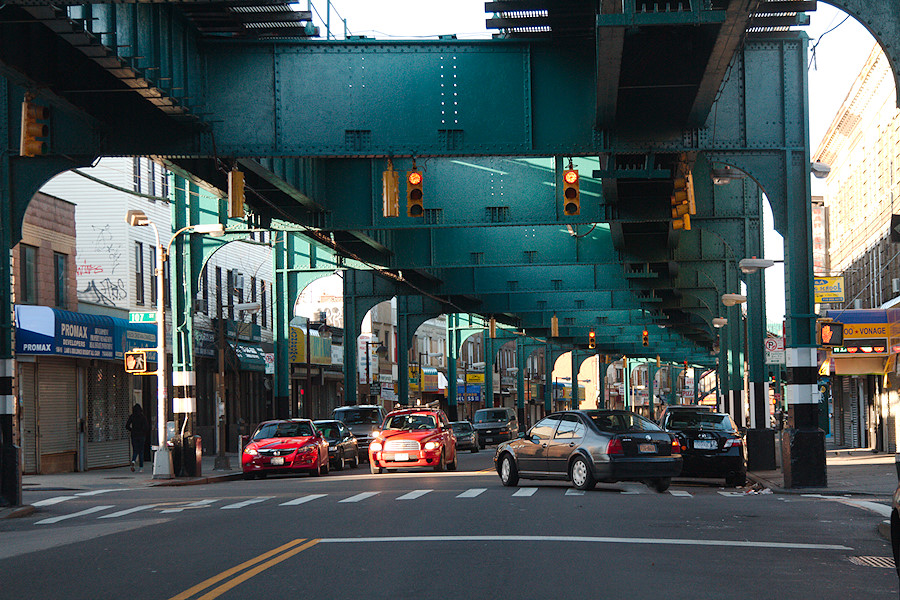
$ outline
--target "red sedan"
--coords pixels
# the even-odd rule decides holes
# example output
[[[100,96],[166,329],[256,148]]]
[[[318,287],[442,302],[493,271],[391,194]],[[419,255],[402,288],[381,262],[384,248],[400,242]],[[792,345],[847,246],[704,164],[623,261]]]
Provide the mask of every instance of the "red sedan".
[[[242,468],[245,480],[257,477],[263,478],[270,473],[307,472],[314,476],[328,473],[329,467],[328,443],[309,419],[292,419],[267,421],[260,424],[244,448],[241,457]]]
[[[455,470],[457,466],[456,440],[446,415],[440,409],[431,409],[414,408],[394,411],[388,414],[380,431],[369,445],[369,460],[372,473],[378,474],[387,468],[432,467],[435,471]]]

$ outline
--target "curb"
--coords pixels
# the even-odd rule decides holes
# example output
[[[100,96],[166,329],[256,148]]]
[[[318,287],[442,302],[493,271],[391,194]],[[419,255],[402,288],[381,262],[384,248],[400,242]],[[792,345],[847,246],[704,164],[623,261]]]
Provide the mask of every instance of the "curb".
[[[11,508],[8,513],[4,514],[0,517],[4,519],[25,517],[32,514],[35,510],[34,506],[29,505],[25,505],[19,507]]]
[[[213,476],[185,479],[173,479],[149,484],[150,487],[182,486],[199,485],[219,483],[223,483],[229,481],[238,480],[243,478],[243,473],[239,472]]]
[[[794,495],[811,494],[838,495],[864,496],[875,497],[885,496],[887,494],[855,490],[845,490],[830,488],[815,487],[790,489],[781,487],[769,480],[756,475],[751,472],[747,472],[747,478],[767,488],[771,489],[773,493]]]

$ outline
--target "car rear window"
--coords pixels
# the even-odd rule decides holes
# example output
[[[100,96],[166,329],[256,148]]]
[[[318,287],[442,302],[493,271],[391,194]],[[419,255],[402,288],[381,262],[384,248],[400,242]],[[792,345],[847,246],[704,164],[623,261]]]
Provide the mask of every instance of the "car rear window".
[[[598,413],[589,413],[590,418],[597,428],[605,432],[648,431],[660,431],[661,429],[658,425],[638,415],[627,412],[600,412]]]
[[[335,418],[343,422],[348,425],[369,424],[380,424],[380,415],[378,409],[345,409],[335,411]]]
[[[502,422],[509,420],[509,415],[508,411],[502,410],[477,410],[475,416],[475,423]]]
[[[298,422],[294,423],[288,422],[270,423],[261,426],[254,435],[252,439],[255,441],[265,439],[281,437],[301,437],[314,435],[310,424],[306,422]]]
[[[421,413],[415,413],[413,414],[405,414],[395,415],[388,418],[386,423],[385,429],[395,429],[418,430],[437,429],[437,421],[433,414]]]
[[[664,426],[669,429],[694,429],[694,428],[715,430],[720,431],[735,431],[732,422],[728,415],[708,413],[702,412],[678,411],[678,412],[668,415],[665,421]]]

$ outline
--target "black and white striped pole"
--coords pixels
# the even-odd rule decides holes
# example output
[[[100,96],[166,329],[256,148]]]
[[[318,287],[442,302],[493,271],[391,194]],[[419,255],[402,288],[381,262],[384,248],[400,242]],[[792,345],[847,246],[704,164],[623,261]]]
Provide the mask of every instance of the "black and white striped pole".
[[[13,391],[13,385],[15,374],[15,360],[11,358],[2,358],[0,362],[0,504],[16,506],[21,505],[21,473],[19,467],[19,455],[18,448],[13,441],[13,425],[16,408],[16,403]]]

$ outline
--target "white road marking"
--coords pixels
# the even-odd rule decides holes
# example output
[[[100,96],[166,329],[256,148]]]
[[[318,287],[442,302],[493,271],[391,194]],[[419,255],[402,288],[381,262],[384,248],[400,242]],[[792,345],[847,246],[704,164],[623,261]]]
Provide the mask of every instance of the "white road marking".
[[[585,491],[584,490],[572,489],[568,489],[565,494],[567,496],[581,496],[585,495]]]
[[[151,505],[145,505],[139,506],[109,514],[98,517],[100,519],[116,518],[141,511],[151,509],[157,505],[149,504]]]
[[[458,498],[474,498],[486,491],[486,488],[472,488],[463,492],[456,497]]]
[[[327,494],[311,494],[306,496],[297,498],[280,504],[280,506],[290,506],[303,504],[323,497],[327,496]]]
[[[186,509],[195,508],[205,508],[215,502],[219,501],[219,499],[207,499],[194,502],[179,508],[168,509],[161,511],[161,514],[173,513],[177,513],[181,512]]]
[[[692,494],[686,491],[678,490],[668,490],[668,493],[673,496],[680,497],[692,497]]]
[[[741,492],[722,491],[718,491],[718,495],[719,494],[726,497],[743,497],[747,495]]]
[[[890,517],[891,513],[891,508],[890,506],[875,502],[862,500],[849,500],[841,498],[838,502],[851,506],[868,510],[877,514],[883,517]]]
[[[31,506],[36,507],[48,506],[60,503],[68,500],[75,499],[77,496],[62,496],[58,497],[55,497],[32,503]]]
[[[397,500],[411,500],[416,499],[427,494],[433,490],[428,489],[426,490],[415,490],[398,497]]]
[[[421,536],[399,537],[337,538],[321,538],[318,543],[350,543],[421,542],[427,543],[446,542],[498,541],[505,542],[563,542],[644,544],[667,545],[756,548],[775,549],[853,551],[851,547],[840,545],[734,540],[643,538],[592,537],[578,536],[500,536],[476,535],[474,536]]]
[[[102,489],[98,490],[94,490],[86,492],[77,493],[76,496],[91,496],[103,494],[110,492],[119,491],[118,489]]]
[[[219,509],[239,509],[257,503],[263,502],[270,499],[275,498],[272,496],[267,496],[265,497],[259,497],[248,500],[235,503],[223,506]]]
[[[44,519],[35,523],[36,525],[43,524],[53,524],[65,520],[103,511],[115,507],[111,505],[106,505],[102,506],[97,506],[75,513]]]
[[[538,488],[534,487],[524,487],[516,491],[513,495],[515,497],[529,497],[535,494]]]
[[[622,490],[620,493],[624,495],[638,495],[642,494],[642,492],[635,490]]]
[[[356,503],[376,495],[380,492],[363,492],[350,497],[344,499],[339,502],[341,503]]]

